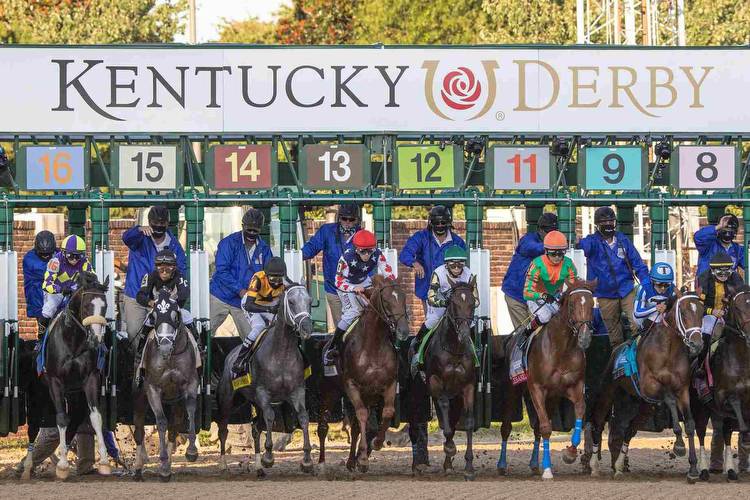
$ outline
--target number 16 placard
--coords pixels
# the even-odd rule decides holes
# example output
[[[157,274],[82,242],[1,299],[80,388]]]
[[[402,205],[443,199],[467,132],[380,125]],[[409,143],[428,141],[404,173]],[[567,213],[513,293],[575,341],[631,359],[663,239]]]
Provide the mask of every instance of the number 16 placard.
[[[120,145],[115,147],[113,154],[113,179],[116,189],[125,190],[175,190],[182,182],[182,164],[177,147],[172,145]]]

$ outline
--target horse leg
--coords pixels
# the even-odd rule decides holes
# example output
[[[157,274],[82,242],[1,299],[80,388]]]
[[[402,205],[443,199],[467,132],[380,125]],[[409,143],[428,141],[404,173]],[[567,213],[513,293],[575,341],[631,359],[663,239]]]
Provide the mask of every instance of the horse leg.
[[[66,405],[62,381],[56,377],[49,377],[48,383],[50,391],[50,395],[55,407],[56,413],[56,423],[58,428],[60,443],[60,458],[56,467],[56,475],[58,479],[65,480],[69,474],[69,463],[67,457],[68,449],[66,437],[66,433],[69,420],[66,410]]]
[[[301,384],[292,394],[290,398],[290,402],[293,406],[297,414],[299,424],[302,430],[303,436],[303,460],[300,467],[303,472],[310,473],[314,471],[314,467],[311,456],[311,446],[309,432],[309,415],[305,405],[305,386]]]
[[[111,475],[111,469],[103,434],[103,418],[97,407],[99,395],[99,377],[97,373],[93,373],[88,376],[84,384],[83,388],[89,409],[89,415],[90,421],[95,433],[98,446],[99,456],[98,472],[102,475]]]
[[[741,433],[747,432],[749,430],[745,421],[744,420],[740,401],[736,394],[732,394],[728,399],[728,401],[733,411],[739,427],[738,431]]]
[[[356,453],[358,442],[360,435],[360,424],[358,418],[354,418],[351,422],[351,433],[350,452],[346,464],[347,469],[351,472],[355,471],[356,463]]]
[[[601,439],[604,425],[611,411],[615,393],[617,389],[614,384],[610,384],[599,391],[595,400],[590,423],[592,447],[591,456],[589,462],[592,477],[600,475],[601,450]]]
[[[463,390],[463,399],[464,425],[466,429],[467,448],[465,454],[465,463],[464,478],[467,480],[473,480],[475,476],[475,470],[473,466],[473,432],[475,424],[474,413],[474,386],[473,382],[466,385]]]
[[[329,417],[327,408],[325,409],[321,409],[317,428],[317,432],[319,439],[319,465],[325,466],[325,444],[327,436],[329,429],[328,419]],[[349,440],[351,444],[351,439],[349,439]]]
[[[534,384],[528,384],[529,391],[538,419],[538,423],[543,442],[543,458],[542,462],[543,470],[542,479],[549,480],[553,479],[552,466],[550,448],[550,438],[552,429],[551,422],[547,413],[546,404],[546,391],[542,388]]]
[[[511,418],[505,415],[503,415],[501,426],[501,445],[500,454],[496,465],[498,474],[501,475],[505,475],[508,473],[507,456],[507,444],[512,428]]]
[[[453,439],[455,432],[451,425],[450,416],[450,401],[447,396],[441,395],[436,401],[440,417],[440,422],[443,428],[444,442],[444,449],[445,457],[443,467],[445,474],[453,470],[452,460],[457,451]]]
[[[228,471],[226,455],[226,442],[228,435],[228,425],[231,411],[232,401],[232,394],[228,379],[222,381],[217,391],[219,415],[217,424],[218,428],[218,435],[220,443],[220,449],[219,468],[223,471]]]
[[[688,458],[689,464],[689,470],[687,476],[687,481],[692,484],[699,478],[699,473],[697,469],[697,459],[695,447],[695,423],[690,406],[689,384],[688,382],[679,394],[679,400],[680,410],[684,416],[685,426],[685,430],[688,438],[689,452]],[[732,456],[730,446],[730,457]]]
[[[392,385],[386,388],[383,394],[384,402],[380,425],[376,436],[372,441],[373,446],[371,447],[375,450],[380,450],[382,447],[385,440],[385,435],[395,414],[396,382],[394,381]]]
[[[194,379],[186,391],[185,400],[185,411],[187,412],[188,426],[188,446],[185,455],[186,459],[190,462],[195,462],[198,457],[198,450],[196,446],[196,420],[195,415],[197,407],[198,387],[197,379]]]
[[[143,443],[145,432],[145,409],[146,399],[143,391],[137,391],[134,395],[134,407],[133,422],[136,430],[133,434],[136,445],[135,461],[134,468],[135,469],[134,478],[137,481],[143,481],[142,473],[145,461],[147,460],[147,453]]]
[[[253,439],[253,444],[255,452],[254,464],[256,472],[257,478],[263,478],[266,474],[262,466],[262,456],[260,450],[261,450],[260,439],[261,432],[258,427],[257,421],[251,424],[251,431]]]
[[[168,422],[162,406],[161,397],[161,392],[150,384],[147,384],[146,393],[148,400],[155,417],[159,436],[160,450],[160,466],[159,475],[161,480],[165,482],[171,480],[170,458],[167,443],[167,435]]]
[[[674,434],[676,439],[673,448],[673,453],[677,456],[684,457],[686,450],[682,434],[677,405],[677,400],[674,394],[670,392],[667,392],[664,397],[664,401],[670,410]]]
[[[732,429],[731,425],[725,425],[723,429],[723,437],[725,446],[724,457],[724,470],[728,481],[735,481],[738,479],[736,466],[731,444]]]
[[[354,407],[359,427],[360,437],[356,457],[356,466],[361,473],[366,473],[368,469],[368,445],[366,437],[367,427],[367,423],[369,416],[369,411],[362,398],[359,390],[354,384],[350,383],[347,392]],[[391,408],[393,409],[393,402],[396,400],[391,400]],[[355,441],[353,437],[352,447]],[[393,387],[395,393],[395,383]],[[384,414],[383,420],[386,419]]]
[[[574,430],[571,439],[571,446],[567,447],[563,453],[562,457],[564,462],[568,464],[574,463],[577,457],[577,446],[580,444],[583,424],[583,419],[585,412],[585,406],[583,380],[581,380],[577,385],[569,387],[566,391],[566,396],[573,404],[576,417]]]
[[[697,405],[694,417],[696,425],[696,431],[698,438],[699,445],[698,456],[699,479],[702,481],[709,481],[709,464],[708,453],[705,447],[705,439],[708,420],[706,409]]]
[[[258,387],[256,390],[256,402],[260,407],[263,414],[266,429],[265,444],[265,451],[261,459],[261,465],[265,468],[270,468],[274,465],[273,446],[272,431],[275,418],[275,412],[271,404],[271,396],[264,388]]]

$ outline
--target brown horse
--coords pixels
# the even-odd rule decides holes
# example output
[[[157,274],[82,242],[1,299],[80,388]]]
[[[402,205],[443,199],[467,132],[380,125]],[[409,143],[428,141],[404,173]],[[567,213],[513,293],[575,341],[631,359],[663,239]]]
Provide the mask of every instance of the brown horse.
[[[474,395],[476,379],[473,348],[471,338],[471,325],[473,321],[476,304],[474,292],[476,284],[473,276],[469,283],[459,283],[453,286],[448,293],[448,302],[444,318],[434,332],[425,353],[425,371],[428,381],[430,393],[439,411],[438,415],[443,429],[445,458],[443,466],[445,472],[453,469],[452,460],[457,451],[453,439],[459,419],[463,413],[463,423],[467,437],[467,448],[465,454],[465,479],[474,479],[472,435],[474,430]]]
[[[576,424],[571,443],[562,456],[565,463],[573,463],[577,456],[577,447],[580,441],[585,410],[584,389],[585,367],[585,350],[591,342],[594,300],[593,293],[598,281],[575,280],[566,282],[567,288],[560,299],[560,312],[551,319],[533,341],[528,354],[528,379],[526,387],[538,419],[535,427],[535,446],[530,465],[533,471],[538,468],[538,441],[541,436],[543,445],[543,479],[553,479],[549,440],[552,430],[551,422],[547,409],[549,403],[554,403],[564,396],[575,406]],[[502,441],[498,470],[501,475],[507,471],[506,447],[512,426],[513,413],[524,393],[523,384],[511,387],[504,397],[501,431]],[[506,353],[512,353],[516,339],[509,341]]]
[[[373,449],[378,450],[382,447],[389,424],[395,413],[395,405],[398,361],[392,338],[393,332],[399,340],[405,340],[409,335],[409,326],[405,295],[398,283],[377,275],[372,279],[372,287],[366,290],[364,294],[369,303],[353,330],[345,340],[341,355],[342,380],[344,389],[355,410],[356,419],[352,421],[352,431],[350,451],[347,467],[350,471],[356,467],[361,472],[366,472],[368,467],[369,444],[366,435],[370,408],[382,401],[383,409],[379,430],[372,443]]]
[[[602,389],[593,405],[593,413],[591,422],[593,450],[590,462],[591,475],[598,476],[601,457],[601,437],[604,424],[611,413],[613,404],[623,410],[617,412],[617,421],[612,422],[614,431],[610,441],[610,449],[615,476],[619,476],[624,471],[630,441],[656,404],[665,403],[670,410],[673,428],[676,438],[673,450],[676,455],[685,456],[685,446],[680,425],[678,410],[683,414],[689,445],[689,463],[688,482],[694,482],[698,477],[694,439],[695,425],[690,406],[689,386],[690,382],[690,357],[695,357],[701,352],[703,345],[701,330],[704,306],[700,299],[693,293],[682,295],[678,293],[670,308],[642,339],[637,348],[636,358],[640,382],[637,390],[629,377],[613,378],[613,367],[619,354],[627,345],[622,345],[614,350],[603,375]]]
[[[713,398],[707,405],[702,402],[695,391],[691,391],[691,400],[700,448],[699,461],[700,479],[705,482],[709,480],[708,457],[704,444],[707,424],[710,416],[713,429],[713,439],[723,439],[725,444],[724,463],[724,471],[730,481],[738,478],[731,447],[731,432],[736,429],[743,434],[742,438],[746,441],[750,430],[746,422],[750,419],[750,287],[744,286],[729,300],[728,317],[721,339],[710,361],[714,382]]]

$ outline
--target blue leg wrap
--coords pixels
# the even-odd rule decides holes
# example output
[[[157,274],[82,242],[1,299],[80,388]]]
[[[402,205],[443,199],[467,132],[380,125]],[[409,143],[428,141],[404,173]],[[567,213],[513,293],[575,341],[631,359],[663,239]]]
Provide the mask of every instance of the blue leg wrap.
[[[571,442],[574,447],[576,447],[580,444],[581,440],[582,426],[582,419],[576,419],[574,431],[572,435]]]
[[[540,442],[537,440],[535,440],[533,445],[532,454],[530,459],[529,466],[532,468],[537,468],[539,464],[539,452]]]
[[[543,460],[542,465],[544,469],[551,468],[551,461],[550,446],[549,439],[543,439]]]
[[[115,442],[113,432],[106,430],[104,430],[103,433],[104,442],[109,456],[115,459],[119,459],[119,451],[117,447]]]
[[[497,464],[497,468],[502,469],[508,468],[507,467],[507,441],[502,441],[500,455]]]

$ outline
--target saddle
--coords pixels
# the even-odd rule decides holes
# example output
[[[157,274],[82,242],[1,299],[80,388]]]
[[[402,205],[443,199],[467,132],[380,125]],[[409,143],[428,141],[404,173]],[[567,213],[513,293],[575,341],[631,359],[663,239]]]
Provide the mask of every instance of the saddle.
[[[434,327],[425,334],[416,352],[418,363],[422,366],[424,363],[424,357],[428,346],[434,333],[443,322],[446,316],[443,316]],[[470,340],[470,347],[474,361],[475,368],[479,368],[480,364],[476,349],[472,340]]]
[[[511,355],[509,366],[509,376],[513,385],[518,385],[527,381],[528,379],[528,355],[534,339],[541,331],[544,325],[541,325],[531,333],[525,343],[520,346],[517,342],[514,346]]]

